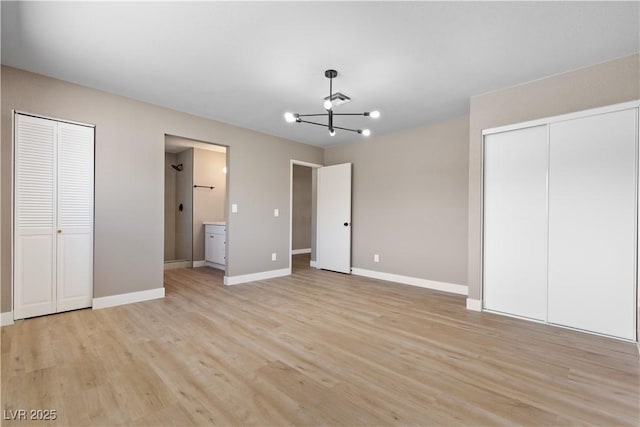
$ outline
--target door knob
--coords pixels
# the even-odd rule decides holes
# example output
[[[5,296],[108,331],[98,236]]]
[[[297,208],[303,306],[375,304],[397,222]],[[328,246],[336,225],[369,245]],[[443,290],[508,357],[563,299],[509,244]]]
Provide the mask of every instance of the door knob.
[[[346,222],[342,225],[347,226],[350,224],[347,222]]]
[[[61,234],[62,232],[61,228],[60,230],[59,228],[57,231],[58,234]]]

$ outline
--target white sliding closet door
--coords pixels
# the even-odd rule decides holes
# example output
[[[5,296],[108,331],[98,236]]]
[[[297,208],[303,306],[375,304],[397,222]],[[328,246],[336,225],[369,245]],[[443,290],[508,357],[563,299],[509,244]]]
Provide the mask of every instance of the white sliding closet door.
[[[15,149],[14,184],[15,188],[14,211],[14,246],[14,317],[17,319],[42,315],[55,312],[56,302],[55,270],[56,214],[56,187],[55,182],[57,123],[53,121],[40,119],[16,114],[15,131],[16,144]]]
[[[541,320],[546,320],[547,239],[547,125],[487,135],[484,140],[484,289],[484,308],[510,314]]]
[[[94,172],[94,128],[17,114],[15,118],[14,239],[14,318],[19,319],[87,307],[91,307],[93,292],[93,194]]]
[[[637,109],[632,109],[550,124],[549,246],[548,322],[628,339],[635,339],[635,274],[636,186],[636,149]]]

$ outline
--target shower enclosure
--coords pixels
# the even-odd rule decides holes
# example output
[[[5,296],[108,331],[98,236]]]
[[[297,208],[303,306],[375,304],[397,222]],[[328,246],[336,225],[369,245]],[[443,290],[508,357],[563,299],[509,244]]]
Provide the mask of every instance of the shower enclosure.
[[[193,216],[193,157],[194,149],[182,147],[177,150],[173,149],[165,151],[165,236],[164,257],[165,263],[188,263],[192,262]]]

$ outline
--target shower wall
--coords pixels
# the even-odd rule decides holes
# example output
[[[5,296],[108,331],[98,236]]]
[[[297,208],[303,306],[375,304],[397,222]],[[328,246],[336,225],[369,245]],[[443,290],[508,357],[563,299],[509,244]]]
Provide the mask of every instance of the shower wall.
[[[175,260],[175,238],[176,216],[175,210],[176,192],[176,171],[172,168],[171,164],[177,164],[177,155],[172,153],[165,153],[165,177],[164,222],[164,261]]]
[[[203,222],[208,221],[225,221],[226,175],[223,170],[226,166],[226,153],[194,148],[194,184],[216,187],[212,190],[204,188],[194,189],[193,244],[193,261],[205,260],[205,234]]]
[[[193,147],[176,154],[165,153],[165,261],[180,260],[192,260],[192,254],[193,189]],[[170,165],[177,165],[182,163],[183,171],[177,171]]]

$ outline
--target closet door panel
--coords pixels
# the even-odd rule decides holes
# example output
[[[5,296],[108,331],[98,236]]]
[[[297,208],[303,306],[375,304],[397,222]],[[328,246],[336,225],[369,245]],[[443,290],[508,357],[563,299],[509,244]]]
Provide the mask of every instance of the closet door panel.
[[[546,320],[547,233],[547,129],[546,125],[484,136],[484,265],[483,298],[484,308],[501,312],[539,320]]]
[[[14,318],[18,319],[47,314],[55,312],[56,291],[55,286],[55,204],[56,195],[55,178],[56,153],[55,151],[57,123],[53,121],[16,114],[15,121],[14,209]]]
[[[87,307],[91,306],[93,293],[93,220],[94,146],[94,129],[89,127],[64,123],[60,123],[58,137],[58,197],[57,214],[58,220],[57,265],[58,311],[63,311]]]
[[[628,339],[635,339],[635,300],[636,160],[636,124],[637,110],[632,109],[562,122],[550,125],[549,245],[548,322]]]

